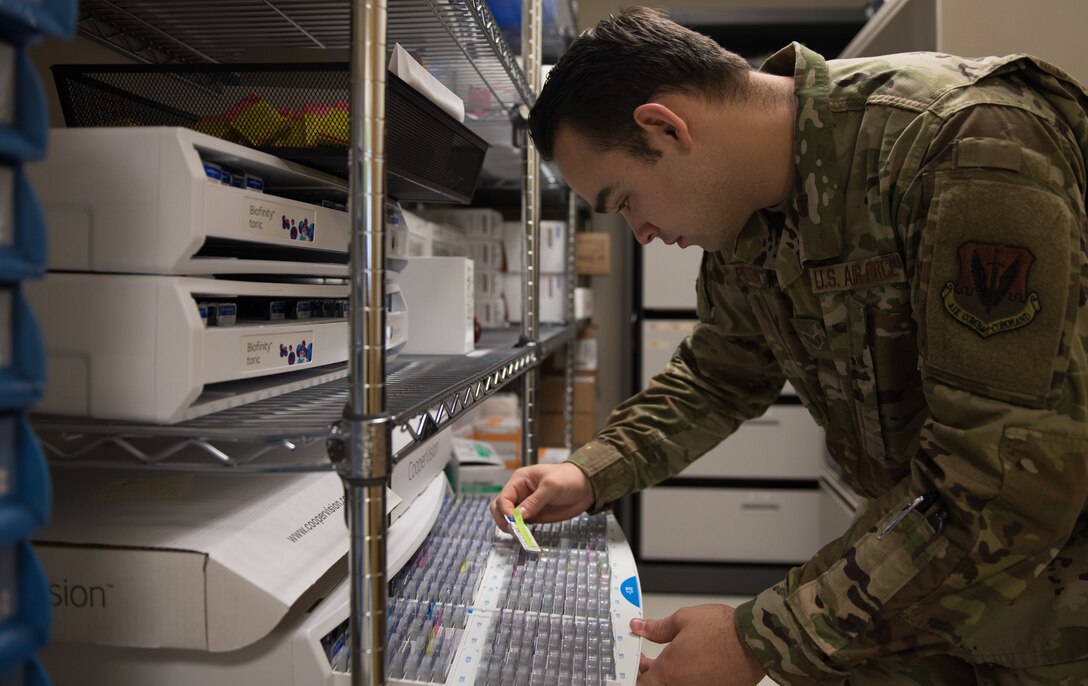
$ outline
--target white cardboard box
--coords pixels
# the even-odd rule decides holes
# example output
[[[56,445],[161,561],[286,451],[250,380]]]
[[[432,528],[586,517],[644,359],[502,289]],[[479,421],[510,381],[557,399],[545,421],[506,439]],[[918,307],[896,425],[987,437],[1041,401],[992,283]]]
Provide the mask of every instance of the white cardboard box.
[[[416,257],[410,259],[397,279],[408,308],[409,326],[409,338],[402,352],[406,354],[420,354],[455,355],[473,352],[475,339],[474,322],[474,266],[471,260],[460,257]]]
[[[503,236],[503,245],[507,272],[521,272],[524,268],[524,262],[525,226],[520,222],[504,222],[502,226]]]
[[[304,592],[348,551],[349,537],[344,518],[344,490],[337,474],[184,474],[128,470],[95,470],[67,467],[54,470],[54,510],[51,524],[35,536],[35,547],[46,571],[52,596],[54,640],[153,648],[164,647],[219,651],[234,650],[253,643],[269,633]]]
[[[539,298],[539,321],[544,322],[554,323],[566,321],[567,305],[566,277],[559,275],[546,275],[540,275]]]
[[[544,274],[565,274],[567,270],[568,245],[566,240],[567,230],[567,222],[559,221],[540,221],[539,271]]]

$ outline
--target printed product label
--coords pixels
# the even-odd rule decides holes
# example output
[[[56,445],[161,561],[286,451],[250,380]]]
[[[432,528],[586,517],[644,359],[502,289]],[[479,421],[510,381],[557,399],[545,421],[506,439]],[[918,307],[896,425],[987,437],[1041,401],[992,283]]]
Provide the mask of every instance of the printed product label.
[[[293,367],[313,363],[313,341],[314,335],[312,330],[293,330],[244,337],[240,338],[241,348],[241,366],[243,371],[251,371]]]
[[[8,166],[0,165],[0,246],[13,246],[15,237],[15,173],[14,168]]]
[[[248,202],[244,205],[245,209],[244,225],[247,233],[259,235],[264,239],[276,240],[282,242],[314,242],[316,234],[315,214],[311,211],[270,200],[266,197],[247,194]]]
[[[13,308],[13,292],[8,289],[0,289],[0,369],[10,367],[12,363],[12,352],[14,333]]]

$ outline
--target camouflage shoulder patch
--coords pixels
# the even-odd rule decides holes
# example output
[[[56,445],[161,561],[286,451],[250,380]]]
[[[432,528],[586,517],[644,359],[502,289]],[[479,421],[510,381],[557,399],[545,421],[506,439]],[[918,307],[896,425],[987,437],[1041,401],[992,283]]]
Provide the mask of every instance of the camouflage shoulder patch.
[[[926,375],[935,375],[955,387],[1000,400],[1035,407],[1046,406],[1058,392],[1069,361],[1069,348],[1061,342],[1075,321],[1079,286],[1079,225],[1064,195],[1024,177],[1009,179],[1004,171],[975,170],[936,174],[933,187],[933,211],[923,237],[922,256],[925,299],[922,361]]]
[[[975,242],[966,242],[958,248],[959,268],[958,279],[946,282],[941,292],[944,308],[957,321],[984,338],[997,334],[1004,333],[1029,325],[1041,308],[1039,294],[1028,290],[1028,279],[1035,257],[1027,247]]]

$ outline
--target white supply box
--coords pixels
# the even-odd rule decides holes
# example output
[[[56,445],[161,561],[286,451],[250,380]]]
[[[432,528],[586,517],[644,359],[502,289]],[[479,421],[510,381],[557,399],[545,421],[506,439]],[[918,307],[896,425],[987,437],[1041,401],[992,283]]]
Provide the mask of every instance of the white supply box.
[[[523,284],[524,276],[522,273],[505,273],[501,275],[502,281],[502,288],[503,298],[505,305],[507,320],[511,322],[521,322],[524,303],[524,282]]]
[[[461,228],[467,237],[475,238],[503,240],[502,214],[495,210],[487,208],[444,208],[440,209],[428,210],[423,213],[426,218],[440,224],[449,224]]]
[[[501,296],[489,298],[477,298],[475,305],[476,317],[482,328],[501,328],[505,326],[508,321],[506,302]]]
[[[566,287],[566,276],[545,274],[539,276],[539,321],[551,323],[563,322],[567,320],[568,302]]]
[[[567,223],[562,221],[540,221],[539,271],[544,274],[565,274],[568,260],[567,229]]]
[[[346,316],[347,286],[245,281],[169,276],[51,273],[44,280],[25,283],[27,297],[40,321],[46,350],[48,371],[45,397],[37,409],[48,413],[164,423],[173,423],[259,399],[307,387],[345,376],[349,341]],[[228,313],[232,302],[238,317],[233,326],[223,316],[219,326],[201,319],[201,303]],[[263,321],[250,313],[263,307]]]
[[[50,525],[33,537],[53,592],[54,640],[87,642],[102,645],[229,651],[240,649],[267,635],[297,600],[348,551],[349,537],[344,518],[344,490],[337,474],[192,474],[62,467],[53,472],[55,507]]]
[[[524,270],[525,226],[520,222],[504,222],[502,226],[503,236],[503,245],[507,272],[520,272]]]
[[[539,321],[546,323],[561,323],[567,320],[566,314],[567,310],[566,276],[542,274],[538,276],[539,286]],[[514,322],[521,321],[523,312],[524,290],[524,275],[520,273],[514,274],[508,273],[502,275],[503,298],[506,304],[508,321]]]
[[[459,355],[473,352],[475,344],[474,313],[474,265],[471,260],[461,257],[412,257],[397,278],[408,310],[410,336],[402,351],[406,354],[435,355]]]
[[[51,233],[49,269],[60,270],[176,274],[217,274],[240,273],[346,275],[350,220],[343,208],[321,206],[323,201],[336,206],[346,198],[347,182],[276,157],[184,128],[129,127],[52,129],[49,154],[43,162],[28,167]],[[252,182],[249,187],[234,187],[208,177],[208,169],[230,170]],[[294,261],[297,253],[310,256],[309,261]]]

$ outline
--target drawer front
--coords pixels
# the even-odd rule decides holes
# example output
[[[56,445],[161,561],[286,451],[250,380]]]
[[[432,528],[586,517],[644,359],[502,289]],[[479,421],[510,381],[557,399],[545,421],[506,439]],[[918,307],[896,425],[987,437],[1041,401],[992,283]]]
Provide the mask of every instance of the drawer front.
[[[653,376],[662,371],[670,360],[678,345],[694,330],[698,320],[677,320],[647,319],[642,322],[641,386],[645,388]],[[784,386],[781,394],[785,396],[797,396],[796,392],[788,382]]]
[[[646,560],[732,562],[799,563],[811,557],[821,545],[819,521],[820,493],[818,489],[717,489],[656,487],[641,494],[640,521],[641,557]]]
[[[680,476],[692,478],[764,478],[817,479],[826,451],[824,432],[815,422],[804,407],[798,406],[774,405],[761,417],[746,422],[736,432],[685,469]]]
[[[703,251],[698,249],[682,250],[655,241],[643,247],[642,306],[646,309],[668,309],[695,310],[697,304],[696,283]]]

